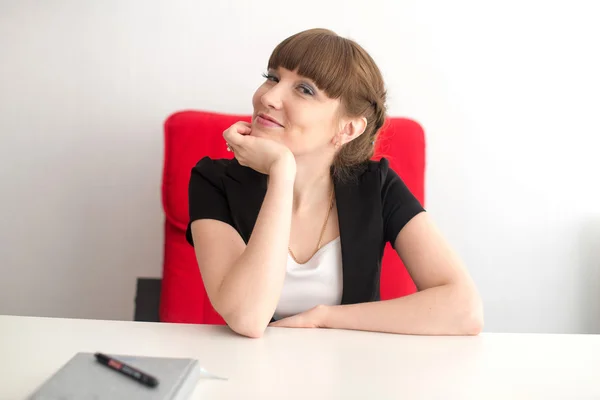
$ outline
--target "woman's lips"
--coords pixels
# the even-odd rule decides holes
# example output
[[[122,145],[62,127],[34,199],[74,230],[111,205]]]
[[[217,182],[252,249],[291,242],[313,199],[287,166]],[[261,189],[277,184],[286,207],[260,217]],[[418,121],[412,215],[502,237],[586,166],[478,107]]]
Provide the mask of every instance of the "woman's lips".
[[[264,126],[269,127],[278,128],[282,128],[282,126],[272,121],[262,117],[260,115],[256,117],[256,122]]]

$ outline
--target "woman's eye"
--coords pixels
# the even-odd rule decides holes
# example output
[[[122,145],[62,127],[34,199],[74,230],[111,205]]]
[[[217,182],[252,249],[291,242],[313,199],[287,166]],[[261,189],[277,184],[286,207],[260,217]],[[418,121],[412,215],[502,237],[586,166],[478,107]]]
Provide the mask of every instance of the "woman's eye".
[[[308,95],[313,96],[314,94],[314,90],[310,87],[306,85],[302,85],[299,87],[302,93]]]
[[[274,82],[278,82],[278,78],[275,76],[271,74],[267,73],[263,73],[262,76],[266,79]]]

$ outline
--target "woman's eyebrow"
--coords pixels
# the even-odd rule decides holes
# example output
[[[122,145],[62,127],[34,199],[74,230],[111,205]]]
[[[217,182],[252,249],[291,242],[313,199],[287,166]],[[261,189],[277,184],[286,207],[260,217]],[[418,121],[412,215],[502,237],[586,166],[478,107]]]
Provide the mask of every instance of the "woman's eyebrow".
[[[296,81],[302,83],[310,85],[314,90],[321,91],[321,90],[318,86],[315,81],[308,77],[298,74],[297,73]],[[268,71],[269,73],[276,74],[281,78],[281,74],[279,74],[279,68],[269,68]]]
[[[316,89],[318,89],[318,87],[316,83],[311,79],[307,77],[303,76],[299,76],[299,81],[303,83],[309,84],[310,85]]]

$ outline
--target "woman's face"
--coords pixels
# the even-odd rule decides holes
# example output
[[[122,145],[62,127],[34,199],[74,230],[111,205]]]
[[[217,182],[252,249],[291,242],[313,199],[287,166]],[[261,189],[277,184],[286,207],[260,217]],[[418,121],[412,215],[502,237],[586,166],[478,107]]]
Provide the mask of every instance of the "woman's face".
[[[253,97],[253,106],[252,135],[271,139],[280,142],[288,147],[296,156],[313,152],[333,149],[333,138],[339,129],[339,112],[340,103],[339,99],[331,99],[322,91],[317,88],[314,82],[292,71],[282,68],[275,70],[269,70],[264,83],[258,88]]]

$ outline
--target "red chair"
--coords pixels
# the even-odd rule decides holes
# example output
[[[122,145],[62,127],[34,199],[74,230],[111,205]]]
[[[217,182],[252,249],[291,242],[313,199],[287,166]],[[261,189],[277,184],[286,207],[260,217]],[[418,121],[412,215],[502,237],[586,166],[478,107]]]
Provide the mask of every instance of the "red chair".
[[[188,200],[187,191],[191,168],[204,156],[215,158],[232,158],[232,153],[227,152],[221,133],[236,121],[250,121],[250,115],[234,115],[197,111],[182,111],[169,116],[164,125],[165,145],[162,190],[162,197],[165,216],[165,240],[163,270],[159,315],[162,322],[217,324],[225,323],[212,307],[205,291],[193,249],[185,240],[185,232],[188,221]],[[424,204],[425,143],[423,130],[415,121],[402,118],[388,118],[376,146],[376,159],[386,157],[395,171],[399,174],[416,197]],[[382,300],[399,297],[416,292],[416,288],[400,259],[389,244],[384,253],[380,287]]]

